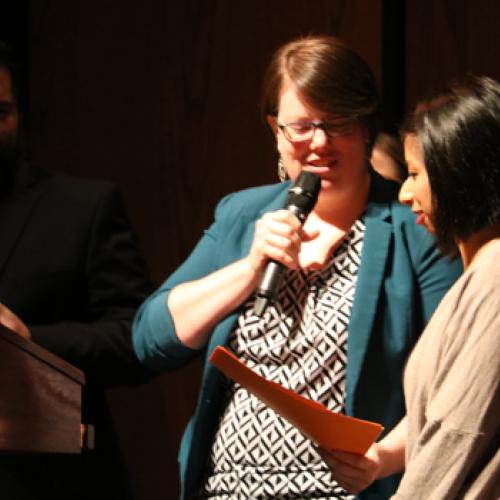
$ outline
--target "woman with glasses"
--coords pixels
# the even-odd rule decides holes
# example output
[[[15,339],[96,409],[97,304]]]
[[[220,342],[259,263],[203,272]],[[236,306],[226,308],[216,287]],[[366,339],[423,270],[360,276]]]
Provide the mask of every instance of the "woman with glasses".
[[[340,453],[323,453],[340,482],[354,491],[360,490],[375,478],[405,468],[405,473],[394,499],[500,499],[500,151],[500,84],[487,77],[471,77],[456,81],[442,94],[419,105],[405,129],[405,155],[408,166],[408,177],[401,188],[400,199],[418,215],[417,221],[433,234],[444,252],[460,255],[465,271],[443,299],[409,358],[404,376],[407,415],[394,430],[363,457]]]
[[[135,350],[140,359],[159,370],[180,366],[200,355],[206,360],[196,413],[186,429],[179,454],[183,498],[354,498],[339,485],[311,441],[240,386],[228,382],[207,360],[217,345],[228,345],[243,362],[265,377],[321,403],[332,410],[380,422],[389,431],[404,414],[401,373],[407,355],[440,299],[459,274],[462,266],[442,260],[429,235],[415,224],[411,211],[397,202],[398,185],[384,180],[371,169],[368,160],[378,130],[379,100],[373,76],[364,59],[333,37],[310,37],[289,42],[275,53],[265,77],[263,111],[275,137],[279,155],[278,170],[282,183],[245,190],[225,197],[216,209],[215,220],[184,264],[143,305],[137,315],[134,330]],[[290,185],[303,170],[319,175],[321,183],[318,201],[302,227],[294,213],[283,209]],[[255,290],[270,259],[288,268],[275,297],[260,317],[254,313]],[[386,498],[396,489],[397,477],[373,485],[370,498]]]

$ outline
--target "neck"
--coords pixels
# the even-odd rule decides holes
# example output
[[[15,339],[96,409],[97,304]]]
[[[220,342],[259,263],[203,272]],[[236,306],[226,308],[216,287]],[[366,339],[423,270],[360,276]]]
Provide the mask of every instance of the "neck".
[[[500,222],[492,226],[488,226],[474,233],[464,240],[456,242],[459,250],[464,267],[464,270],[468,268],[474,260],[480,254],[482,249],[491,241],[500,237]]]
[[[350,228],[352,224],[365,210],[371,183],[371,178],[368,171],[355,181],[346,186],[337,186],[333,185],[321,190],[317,205],[314,210],[316,216],[326,222],[334,225],[340,227]]]

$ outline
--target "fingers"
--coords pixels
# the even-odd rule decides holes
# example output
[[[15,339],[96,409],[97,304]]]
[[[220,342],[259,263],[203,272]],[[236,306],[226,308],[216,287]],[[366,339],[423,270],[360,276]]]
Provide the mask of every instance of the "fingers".
[[[301,224],[297,217],[291,212],[283,209],[272,212],[265,213],[259,221],[268,224],[277,228],[279,227],[283,234],[287,234],[291,230],[296,232],[301,228]]]
[[[14,313],[8,308],[4,305],[0,303],[0,324],[1,324],[18,334],[28,339],[31,339],[31,333],[27,327],[21,319]]]
[[[332,460],[339,464],[341,464],[354,469],[357,470],[357,469],[364,470],[368,467],[368,462],[365,456],[339,451],[330,451],[329,454]]]
[[[279,210],[279,211],[267,213],[262,218],[257,221],[255,234],[250,255],[255,270],[262,269],[267,261],[271,259],[281,263],[286,266],[293,269],[298,268],[298,256],[302,242],[301,233],[301,225],[298,219],[290,212],[286,210]]]
[[[378,463],[374,459],[367,455],[363,456],[354,454],[335,451],[329,452],[319,447],[318,451],[323,460],[326,462],[330,469],[334,478],[338,483],[342,487],[350,493],[356,494],[368,487],[376,479],[378,468]]]

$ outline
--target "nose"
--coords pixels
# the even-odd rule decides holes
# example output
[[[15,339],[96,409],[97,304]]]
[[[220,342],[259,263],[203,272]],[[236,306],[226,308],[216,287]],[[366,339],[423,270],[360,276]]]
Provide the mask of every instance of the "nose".
[[[329,137],[326,133],[326,132],[322,127],[318,126],[314,128],[313,133],[311,140],[311,146],[314,150],[314,148],[323,147],[328,144],[329,138]]]
[[[408,177],[402,184],[400,189],[398,198],[399,198],[400,203],[410,206],[412,204],[413,198],[412,192],[410,188],[409,183],[410,179]]]

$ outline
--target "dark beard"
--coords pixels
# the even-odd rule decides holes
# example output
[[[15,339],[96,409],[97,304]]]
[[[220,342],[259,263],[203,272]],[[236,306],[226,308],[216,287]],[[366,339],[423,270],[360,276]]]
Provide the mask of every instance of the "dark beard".
[[[19,164],[20,152],[16,146],[4,146],[0,148],[0,196],[3,197],[12,189],[15,179]]]

